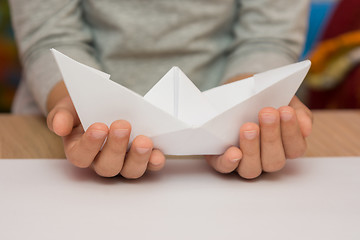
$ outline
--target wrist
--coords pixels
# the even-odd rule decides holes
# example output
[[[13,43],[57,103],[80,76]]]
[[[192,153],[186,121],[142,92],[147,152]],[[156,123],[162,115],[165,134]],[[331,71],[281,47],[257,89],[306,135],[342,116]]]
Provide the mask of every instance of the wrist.
[[[235,76],[231,78],[224,82],[226,83],[223,84],[226,84],[238,81],[246,78],[251,77],[255,74],[251,73],[243,73],[245,74],[240,74]]]

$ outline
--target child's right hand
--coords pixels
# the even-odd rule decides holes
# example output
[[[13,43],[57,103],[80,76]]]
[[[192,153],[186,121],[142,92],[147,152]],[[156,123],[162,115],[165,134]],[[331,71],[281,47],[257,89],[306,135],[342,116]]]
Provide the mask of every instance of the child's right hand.
[[[78,167],[85,168],[91,166],[98,175],[106,177],[112,177],[119,174],[126,178],[133,179],[139,178],[144,174],[146,170],[155,171],[162,169],[165,163],[165,157],[161,151],[153,148],[153,144],[150,138],[141,135],[136,137],[133,141],[129,151],[127,150],[131,127],[130,123],[124,120],[118,120],[113,122],[109,128],[104,123],[93,123],[85,133],[69,96],[67,95],[55,103],[47,117],[47,123],[50,130],[62,137],[66,156],[68,160]],[[108,139],[101,150],[101,148],[106,138]]]

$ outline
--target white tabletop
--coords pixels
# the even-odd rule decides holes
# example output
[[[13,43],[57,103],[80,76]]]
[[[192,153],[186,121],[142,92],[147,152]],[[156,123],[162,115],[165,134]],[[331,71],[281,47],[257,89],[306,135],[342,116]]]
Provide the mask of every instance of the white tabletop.
[[[255,180],[249,181],[241,179],[234,174],[222,175],[211,170],[202,159],[173,159],[168,161],[165,170],[159,173],[151,173],[136,181],[125,180],[119,177],[108,179],[98,177],[89,170],[75,168],[65,160],[0,160],[0,239],[157,239],[312,239],[360,239],[360,156],[351,158],[306,158],[289,161],[285,169],[277,174],[266,174]]]

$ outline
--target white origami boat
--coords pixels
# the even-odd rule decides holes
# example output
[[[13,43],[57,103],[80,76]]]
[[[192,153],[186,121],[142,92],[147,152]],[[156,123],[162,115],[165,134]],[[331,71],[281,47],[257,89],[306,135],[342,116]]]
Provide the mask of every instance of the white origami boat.
[[[81,122],[85,131],[92,123],[101,122],[110,126],[113,121],[120,119],[128,120],[132,126],[130,144],[136,135],[144,135],[150,137],[154,143],[154,147],[169,155],[197,155],[222,154],[229,146],[238,145],[239,129],[245,122],[258,122],[258,113],[262,108],[270,106],[276,108],[281,106],[288,105],[307,73],[311,64],[309,60],[304,61],[261,73],[249,78],[201,92],[196,87],[178,67],[173,67],[144,97],[110,80],[110,75],[82,64],[51,48],[64,79],[64,80]]]

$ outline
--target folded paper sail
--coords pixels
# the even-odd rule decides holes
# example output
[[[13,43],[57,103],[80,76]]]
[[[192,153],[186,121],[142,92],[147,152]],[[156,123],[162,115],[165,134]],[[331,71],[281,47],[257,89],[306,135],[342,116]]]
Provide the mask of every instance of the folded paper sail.
[[[101,122],[110,126],[113,121],[123,119],[131,123],[132,127],[130,142],[138,135],[144,135],[151,138],[155,147],[169,155],[196,155],[221,154],[229,147],[233,145],[237,146],[240,126],[247,122],[257,122],[259,111],[265,107],[272,107],[277,108],[289,103],[309,70],[311,64],[308,60],[257,74],[249,78],[201,92],[196,87],[178,67],[173,67],[144,97],[110,80],[110,75],[82,64],[53,49],[51,49],[62,74],[67,88],[85,131],[92,123]]]

